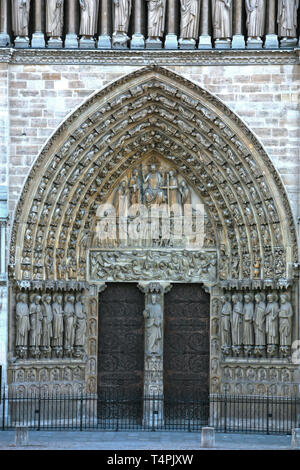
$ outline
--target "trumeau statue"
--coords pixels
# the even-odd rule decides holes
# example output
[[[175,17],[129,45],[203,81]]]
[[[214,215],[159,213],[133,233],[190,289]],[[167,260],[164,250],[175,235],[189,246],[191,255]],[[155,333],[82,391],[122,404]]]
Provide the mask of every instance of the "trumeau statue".
[[[46,11],[46,36],[54,38],[59,38],[63,35],[64,7],[64,0],[47,0]]]
[[[165,25],[166,0],[146,0],[148,3],[148,35],[149,39],[157,39],[162,37],[164,33]]]
[[[81,13],[80,28],[79,35],[86,37],[90,37],[95,35],[97,31],[98,27],[99,0],[79,0],[80,4]]]
[[[286,37],[293,38],[297,36],[296,30],[297,28],[297,10],[299,6],[299,0],[278,0],[278,13],[277,17],[278,27],[278,35],[281,37]]]
[[[29,16],[30,4],[30,0],[12,0],[12,29],[15,35],[19,37],[24,37],[28,36]]]
[[[200,9],[200,0],[181,0],[181,12],[180,35],[181,39],[196,39],[198,36],[199,25]]]
[[[150,355],[153,354],[162,355],[162,324],[163,314],[162,307],[156,294],[151,294],[150,297],[151,301],[147,304],[143,313],[145,319],[146,339],[146,353]]]
[[[231,38],[232,34],[231,10],[232,4],[232,0],[212,0],[212,13],[213,21],[214,39],[224,39]]]
[[[266,10],[265,0],[246,0],[245,5],[246,5],[247,17],[246,23],[247,27],[248,37],[255,38],[260,37],[264,35],[265,19],[265,8]]]

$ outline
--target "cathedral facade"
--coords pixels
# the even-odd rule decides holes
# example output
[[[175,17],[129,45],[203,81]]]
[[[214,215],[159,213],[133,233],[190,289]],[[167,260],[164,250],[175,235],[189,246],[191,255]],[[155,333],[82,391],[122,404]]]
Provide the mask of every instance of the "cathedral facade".
[[[138,397],[154,393],[176,400],[218,394],[296,396],[299,389],[299,257],[298,253],[299,183],[299,106],[300,62],[298,0],[211,0],[146,0],[14,1],[0,0],[0,150],[1,305],[0,324],[2,379],[11,391],[23,396],[34,392],[103,394],[110,389]]]

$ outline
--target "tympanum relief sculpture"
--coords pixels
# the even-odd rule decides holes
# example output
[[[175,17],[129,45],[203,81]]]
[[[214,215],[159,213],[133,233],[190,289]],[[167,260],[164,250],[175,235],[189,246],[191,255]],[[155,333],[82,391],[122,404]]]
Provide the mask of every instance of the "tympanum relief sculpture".
[[[290,299],[290,293],[286,292],[278,293],[274,291],[270,292],[251,292],[243,294],[239,292],[231,294],[225,293],[221,299],[222,304],[220,310],[220,329],[221,349],[224,357],[228,356],[239,357],[274,358],[287,358],[291,356],[292,334],[292,328],[294,317],[293,308]]]

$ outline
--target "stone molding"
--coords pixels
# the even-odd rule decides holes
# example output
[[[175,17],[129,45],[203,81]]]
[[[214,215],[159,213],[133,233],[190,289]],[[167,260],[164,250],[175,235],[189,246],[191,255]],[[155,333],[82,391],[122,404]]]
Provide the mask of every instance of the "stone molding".
[[[172,50],[164,50],[160,51],[154,50],[143,50],[139,51],[129,50],[55,50],[35,49],[17,50],[10,48],[0,49],[0,63],[19,64],[64,65],[123,65],[142,66],[149,65],[170,66],[229,65],[296,65],[300,63],[300,49],[286,50],[207,50],[196,51],[180,50],[176,51]]]

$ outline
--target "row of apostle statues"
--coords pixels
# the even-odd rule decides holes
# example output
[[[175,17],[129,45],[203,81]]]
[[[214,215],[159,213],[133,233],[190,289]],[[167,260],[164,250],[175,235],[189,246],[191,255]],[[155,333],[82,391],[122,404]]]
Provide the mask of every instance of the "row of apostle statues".
[[[15,341],[17,357],[21,359],[32,358],[52,358],[73,357],[80,358],[84,355],[84,350],[86,334],[86,318],[84,298],[81,294],[66,294],[57,293],[53,294],[47,293],[42,294],[36,293],[29,294],[22,292],[17,294],[16,311],[16,339]]]
[[[200,49],[212,48],[212,37],[215,48],[245,48],[244,35],[247,39],[247,48],[261,48],[264,38],[269,37],[269,41],[265,41],[264,47],[269,48],[277,47],[275,37],[281,38],[281,47],[293,47],[297,45],[298,8],[300,0],[277,0],[272,8],[272,0],[167,0],[86,0],[1,0],[0,46],[10,45],[10,29],[12,30],[15,48],[29,47],[30,24],[33,26],[31,46],[57,48],[61,47],[72,48],[79,47],[88,49],[97,47],[101,49],[114,48],[120,49],[130,47],[134,49],[150,48],[155,49],[163,47],[170,49],[194,49],[197,42]],[[11,29],[8,23],[8,19],[11,15]]]
[[[279,294],[276,292],[270,292],[266,294],[263,292],[241,294],[240,293],[226,294],[221,298],[222,304],[220,312],[220,323],[221,347],[223,354],[227,356],[264,357],[288,357],[291,353],[292,338],[293,308],[290,299],[289,293],[283,292]]]

